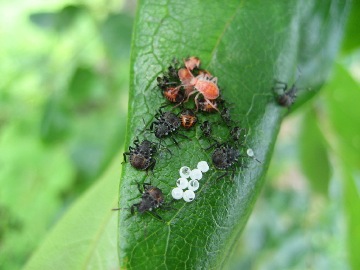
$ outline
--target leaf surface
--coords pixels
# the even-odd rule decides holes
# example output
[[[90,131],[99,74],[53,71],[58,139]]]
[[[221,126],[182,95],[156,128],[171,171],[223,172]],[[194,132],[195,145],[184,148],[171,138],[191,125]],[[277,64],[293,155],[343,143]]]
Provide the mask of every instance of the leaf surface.
[[[217,77],[223,98],[231,104],[232,117],[238,123],[249,130],[246,144],[253,149],[261,164],[252,159],[246,159],[246,168],[236,171],[234,182],[227,178],[215,180],[221,173],[212,168],[203,178],[195,200],[192,204],[178,201],[172,205],[177,210],[157,211],[166,222],[162,222],[147,214],[131,216],[128,211],[121,211],[119,221],[119,254],[121,267],[126,269],[219,269],[226,266],[237,239],[245,225],[254,203],[261,189],[280,123],[287,110],[276,104],[272,88],[275,79],[291,84],[297,77],[296,73],[299,65],[303,74],[298,82],[312,87],[311,93],[304,89],[298,91],[303,101],[311,97],[327,77],[341,39],[344,20],[348,7],[346,3],[320,1],[315,3],[296,1],[269,2],[265,4],[261,1],[193,1],[188,5],[178,1],[139,1],[132,46],[128,133],[126,145],[130,145],[137,136],[155,141],[153,134],[143,133],[143,121],[151,123],[157,110],[164,100],[156,86],[156,77],[166,70],[174,57],[182,59],[188,56],[198,56],[202,61],[202,66]],[[200,139],[201,132],[198,128],[185,133],[192,141],[178,137],[180,148],[171,145],[171,139],[165,140],[173,156],[158,155],[153,177],[146,178],[145,173],[137,171],[128,164],[124,166],[120,186],[120,207],[125,208],[141,201],[135,182],[151,182],[165,193],[167,201],[171,200],[171,190],[175,186],[179,168],[185,165],[195,169],[198,161],[205,160],[211,164],[211,151],[203,150],[210,145],[206,140]],[[219,115],[199,115],[200,121],[207,120],[218,123],[214,134],[224,142],[228,137],[228,129],[220,120]]]

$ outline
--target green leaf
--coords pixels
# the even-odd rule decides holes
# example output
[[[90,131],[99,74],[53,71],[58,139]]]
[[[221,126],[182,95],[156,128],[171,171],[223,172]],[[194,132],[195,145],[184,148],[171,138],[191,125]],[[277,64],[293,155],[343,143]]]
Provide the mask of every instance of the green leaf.
[[[352,1],[351,12],[349,15],[349,19],[348,20],[346,29],[346,33],[343,44],[342,49],[343,53],[349,53],[353,51],[354,51],[360,47],[360,36],[358,33],[358,19],[360,16],[360,1]]]
[[[37,121],[39,114],[31,110],[26,110],[21,121],[12,120],[11,124],[6,125],[1,132],[0,146],[1,150],[0,161],[1,166],[0,175],[0,218],[5,226],[0,225],[0,230],[5,232],[1,241],[0,254],[0,264],[2,269],[19,269],[29,255],[38,245],[39,239],[43,238],[54,219],[56,213],[62,206],[61,196],[65,190],[72,186],[73,173],[72,166],[63,150],[55,147],[45,151],[43,145],[38,139]]]
[[[104,46],[110,57],[110,59],[124,58],[125,56],[127,60],[130,53],[130,43],[133,24],[133,18],[126,14],[110,14],[107,18],[101,25],[100,32],[101,30],[101,36],[104,42]],[[121,31],[118,30],[121,29]],[[113,45],[116,44],[116,46]]]
[[[360,260],[358,255],[358,251],[360,247],[360,229],[359,225],[360,219],[360,184],[359,179],[360,159],[359,155],[360,149],[360,137],[358,129],[360,125],[360,109],[358,105],[358,100],[360,100],[360,86],[351,76],[343,65],[337,64],[332,81],[326,87],[326,102],[329,112],[330,123],[336,134],[336,146],[337,155],[340,160],[343,184],[343,194],[347,225],[348,251],[350,262],[354,270],[360,268]]]
[[[324,137],[317,123],[317,113],[315,109],[311,109],[304,115],[303,122],[299,139],[299,151],[301,164],[303,171],[309,180],[314,190],[323,194],[327,196],[330,177],[331,175],[329,159],[327,151],[327,146],[325,142]]]
[[[44,142],[49,143],[63,140],[69,132],[70,120],[70,115],[69,111],[66,107],[59,103],[58,99],[54,98],[51,96],[46,103],[44,107],[44,111],[41,122],[40,127],[40,136]]]
[[[117,197],[120,156],[118,155],[103,176],[94,185],[89,191],[84,194],[56,225],[39,248],[31,258],[24,269],[118,269],[116,238],[116,230],[117,214],[110,210],[116,205]]]
[[[90,103],[89,100],[94,99],[95,94],[97,89],[101,88],[99,76],[92,70],[92,68],[82,66],[78,66],[75,71],[70,81],[69,86],[67,90],[67,98],[74,104],[73,107],[80,106],[84,106],[87,102]]]
[[[232,104],[232,117],[250,132],[246,144],[253,149],[261,164],[251,159],[246,160],[246,169],[237,171],[234,181],[227,179],[215,180],[221,173],[212,169],[204,175],[194,203],[179,201],[172,204],[176,210],[158,211],[164,223],[147,214],[131,216],[128,211],[121,211],[119,221],[119,254],[121,267],[125,269],[218,269],[226,267],[235,245],[261,189],[281,120],[287,110],[278,106],[274,100],[272,88],[275,78],[292,84],[299,62],[302,73],[301,81],[316,90],[324,81],[329,72],[342,36],[343,23],[348,9],[346,2],[328,1],[307,2],[299,1],[267,2],[265,6],[262,1],[192,1],[190,6],[178,1],[139,1],[133,37],[127,146],[131,144],[143,128],[143,118],[147,124],[152,122],[156,111],[164,100],[156,86],[156,79],[169,65],[174,57],[180,59],[193,55],[200,57],[205,68],[217,77],[223,98]],[[172,156],[158,155],[153,177],[146,179],[145,173],[136,171],[128,163],[124,166],[120,186],[120,208],[127,208],[141,199],[134,182],[150,181],[164,192],[167,202],[171,198],[170,193],[178,176],[178,169],[184,165],[194,168],[199,160],[211,161],[211,151],[202,150],[209,145],[207,141],[199,138],[201,133],[198,127],[186,134],[192,141],[176,137],[180,142],[180,149],[169,145]],[[215,135],[225,141],[229,131],[222,122],[216,126]],[[219,114],[199,116],[201,120],[220,121]],[[145,133],[145,137],[155,141],[153,135]],[[309,91],[299,90],[300,97]],[[172,144],[168,138],[165,143]]]
[[[354,168],[360,169],[360,158],[359,154],[360,150],[360,134],[357,129],[360,125],[360,109],[358,105],[358,100],[360,100],[360,89],[359,85],[351,76],[345,68],[338,64],[335,69],[334,76],[330,82],[325,88],[327,100],[326,99],[332,126],[336,131],[341,145],[340,146],[344,151],[346,160],[351,163]]]
[[[56,31],[60,32],[64,31],[68,29],[72,26],[76,19],[81,13],[85,11],[84,7],[80,5],[67,5],[57,12],[40,12],[34,13],[29,16],[30,21],[39,27],[46,29],[56,30]]]
[[[353,269],[358,269],[360,266],[360,260],[358,254],[360,239],[360,231],[359,227],[360,221],[360,213],[359,209],[360,205],[360,184],[358,175],[354,175],[359,172],[354,172],[353,169],[348,167],[344,164],[345,171],[344,174],[344,190],[343,194],[345,202],[345,209],[347,225],[347,238],[349,262]]]

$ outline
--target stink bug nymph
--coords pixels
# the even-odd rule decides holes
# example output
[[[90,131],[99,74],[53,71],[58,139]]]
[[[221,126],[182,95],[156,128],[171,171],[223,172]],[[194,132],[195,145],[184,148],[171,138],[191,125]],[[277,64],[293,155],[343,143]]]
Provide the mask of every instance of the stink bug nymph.
[[[174,61],[173,65],[172,65],[168,67],[168,71],[161,77],[157,77],[157,84],[160,89],[161,89],[163,94],[166,99],[173,103],[182,103],[185,97],[184,94],[182,87],[178,87],[181,83],[180,79],[178,75],[178,71],[177,64],[174,59]]]
[[[184,100],[185,99],[184,94],[179,88],[173,87],[168,87],[164,89],[163,92],[164,97],[172,103],[182,103]]]
[[[147,212],[151,214],[160,220],[162,220],[162,218],[156,213],[156,209],[160,208],[165,210],[172,209],[172,208],[164,204],[164,196],[162,190],[154,186],[153,186],[149,183],[143,183],[142,186],[138,183],[137,184],[138,191],[141,193],[141,201],[138,203],[133,204],[130,208],[130,209],[132,216],[135,212],[136,209],[140,214]],[[119,210],[123,208],[121,208],[115,208],[112,210]]]
[[[145,140],[140,143],[138,139],[137,138],[134,142],[135,147],[129,146],[129,152],[127,152],[123,153],[124,161],[125,163],[127,154],[129,157],[131,166],[139,170],[144,170],[148,171],[153,169],[156,163],[156,161],[153,157],[153,156],[157,151],[156,145],[153,143],[147,140]]]
[[[206,112],[210,113],[212,112],[216,112],[218,108],[218,102],[215,100],[210,100],[210,101],[212,104],[211,106],[209,102],[202,99],[198,101],[198,105],[200,110]]]
[[[222,178],[226,176],[231,172],[232,172],[232,177],[233,179],[236,169],[237,168],[233,168],[233,166],[239,163],[239,158],[241,157],[240,150],[228,144],[220,144],[222,145],[218,145],[212,154],[212,160],[213,164],[217,169],[225,171],[225,173],[217,178],[218,179]]]
[[[185,66],[187,69],[191,71],[195,69],[195,68],[199,68],[199,67],[201,63],[200,59],[197,57],[192,56],[187,58],[184,61]]]
[[[178,143],[172,135],[177,134],[186,138],[189,139],[187,136],[178,133],[178,130],[181,125],[181,121],[178,116],[171,112],[170,111],[166,112],[162,112],[161,107],[158,112],[155,116],[156,121],[152,122],[150,126],[150,130],[153,131],[154,135],[161,140],[166,137],[170,136],[175,144],[178,146]]]
[[[227,108],[224,107],[221,111],[220,113],[221,117],[227,126],[230,127],[232,123],[233,122],[234,122],[231,117],[230,110],[231,109]]]
[[[191,95],[196,94],[194,99],[196,106],[196,112],[199,108],[198,99],[201,94],[206,102],[207,101],[214,109],[218,111],[217,107],[211,101],[218,98],[220,94],[219,88],[217,84],[217,77],[213,77],[211,74],[205,71],[196,76],[190,71],[200,66],[200,62],[199,58],[195,57],[190,57],[184,60],[185,68],[181,68],[178,72],[178,76],[182,84],[177,88],[184,87],[185,89],[185,93],[186,99],[184,102],[188,101]]]
[[[245,128],[241,128],[237,126],[235,126],[230,130],[230,134],[232,141],[240,144],[240,145],[244,144],[247,135],[246,131],[247,132]]]
[[[197,121],[197,118],[195,114],[192,110],[188,109],[186,109],[182,111],[180,115],[181,124],[184,128],[188,129],[195,125]]]
[[[203,137],[203,136],[209,138],[207,139],[211,139],[212,133],[212,127],[210,122],[208,121],[203,121],[205,122],[201,123],[200,128],[202,132],[202,134],[200,138]]]
[[[288,89],[288,85],[285,83],[277,81],[276,84],[276,86],[274,88],[275,92],[278,89],[282,90],[282,93],[275,93],[276,95],[276,99],[278,104],[281,106],[289,108],[295,101],[297,97],[298,88],[296,87],[295,83],[292,85],[290,89]]]
[[[142,190],[141,187],[139,183],[137,183],[139,192],[142,194],[142,199],[140,203],[135,204],[131,206],[131,213],[134,214],[134,209],[137,208],[137,210],[141,213],[143,213],[147,211],[154,211],[154,210],[162,205],[164,201],[164,196],[160,188],[155,187],[148,183],[144,183],[142,187],[144,188]]]

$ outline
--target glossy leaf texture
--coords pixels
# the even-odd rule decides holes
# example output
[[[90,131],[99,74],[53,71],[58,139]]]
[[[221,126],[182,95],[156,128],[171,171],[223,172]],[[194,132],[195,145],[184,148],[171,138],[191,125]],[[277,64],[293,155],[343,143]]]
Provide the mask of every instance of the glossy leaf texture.
[[[171,192],[179,175],[179,168],[184,165],[195,168],[199,160],[206,160],[211,164],[211,150],[203,150],[210,145],[207,140],[200,138],[201,134],[199,127],[189,131],[180,131],[191,139],[174,136],[179,142],[178,149],[169,138],[164,141],[171,153],[165,150],[160,151],[153,174],[146,176],[145,172],[137,171],[128,164],[124,165],[120,184],[119,247],[120,266],[124,269],[220,269],[227,266],[233,250],[264,182],[265,175],[282,118],[289,111],[276,103],[273,88],[275,79],[291,84],[299,77],[298,70],[302,73],[297,83],[313,90],[299,89],[298,94],[303,101],[315,93],[327,77],[341,40],[344,23],[348,9],[348,3],[343,1],[319,1],[315,2],[291,1],[272,2],[254,1],[192,1],[190,5],[177,1],[139,1],[132,46],[128,132],[126,144],[131,146],[136,137],[156,141],[154,135],[144,129],[143,119],[148,126],[154,119],[155,113],[164,101],[156,84],[156,78],[166,70],[174,57],[181,59],[192,55],[200,57],[203,67],[217,77],[222,96],[229,104],[234,122],[248,130],[246,146],[252,148],[259,163],[250,158],[245,158],[245,167],[237,170],[233,181],[227,177],[217,181],[222,172],[212,169],[204,175],[194,202],[177,201],[171,204],[174,209],[165,211],[157,211],[164,221],[159,220],[148,214],[130,215],[129,207],[141,199],[135,183],[150,182],[162,190],[168,203],[171,199]],[[217,114],[199,114],[200,121],[208,120],[216,124],[214,135],[222,142],[228,140],[229,130]]]

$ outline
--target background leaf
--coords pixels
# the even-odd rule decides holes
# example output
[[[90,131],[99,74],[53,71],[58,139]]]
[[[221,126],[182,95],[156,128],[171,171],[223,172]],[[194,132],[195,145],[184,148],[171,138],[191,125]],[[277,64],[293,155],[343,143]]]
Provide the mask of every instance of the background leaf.
[[[354,52],[359,48],[360,44],[360,35],[358,35],[358,31],[356,25],[358,21],[358,19],[360,15],[360,2],[358,1],[352,1],[351,13],[350,14],[346,30],[346,33],[342,48],[342,53],[347,54],[351,52]]]
[[[305,115],[303,121],[301,131],[299,138],[299,143],[300,159],[303,171],[309,180],[311,184],[315,191],[322,193],[323,195],[327,195],[331,174],[329,159],[327,151],[327,146],[323,135],[320,129],[317,124],[317,114],[315,109],[310,109]]]
[[[124,268],[138,269],[177,268],[222,268],[227,264],[235,243],[244,226],[263,183],[264,176],[282,117],[287,111],[275,104],[272,89],[274,78],[290,83],[295,80],[297,67],[301,63],[302,74],[300,83],[310,85],[316,90],[324,81],[330,70],[329,64],[333,59],[338,48],[347,7],[346,3],[320,1],[315,3],[292,2],[272,3],[264,6],[261,1],[244,1],[210,2],[194,1],[188,7],[177,1],[166,2],[140,1],[138,8],[132,51],[131,85],[127,145],[133,141],[142,128],[142,118],[148,123],[154,120],[153,116],[163,100],[156,86],[156,79],[167,67],[174,56],[180,59],[190,55],[200,56],[203,67],[218,77],[223,97],[233,103],[232,116],[244,127],[250,130],[247,143],[254,151],[261,165],[251,159],[247,160],[247,168],[237,172],[234,182],[227,179],[216,181],[218,173],[212,170],[205,176],[195,202],[188,204],[181,201],[174,203],[176,210],[160,213],[166,223],[159,222],[149,215],[130,217],[127,211],[120,211],[119,234],[120,265]],[[170,146],[173,156],[169,159],[159,156],[152,183],[162,189],[170,201],[169,193],[178,177],[178,169],[184,165],[194,168],[199,160],[210,160],[211,153],[203,150],[209,144],[199,139],[201,132],[197,129],[186,133],[193,141],[184,140],[180,141],[181,150]],[[123,170],[120,188],[120,207],[128,207],[139,201],[135,181],[149,181],[143,172],[137,172],[127,163]],[[216,131],[217,137],[226,138],[228,130],[220,124]],[[219,114],[209,116],[201,115],[202,120],[219,121]],[[304,100],[315,94],[301,89],[299,95],[305,95]]]
[[[49,234],[41,246],[26,265],[25,269],[98,269],[117,269],[118,267],[116,240],[116,225],[117,217],[116,213],[110,210],[116,205],[120,158],[123,155],[118,155],[106,172],[96,184],[82,196],[64,216]]]
[[[67,5],[57,12],[42,12],[34,13],[29,17],[30,21],[39,27],[47,29],[55,30],[61,32],[66,30],[73,26],[74,22],[81,12],[85,11],[84,7],[80,5]]]
[[[0,50],[1,59],[0,69],[4,79],[0,83],[0,220],[0,269],[20,269],[34,252],[39,247],[49,231],[56,225],[67,210],[98,178],[113,160],[124,143],[125,127],[127,107],[130,41],[132,20],[127,15],[123,20],[125,27],[121,28],[121,21],[116,24],[122,31],[113,33],[114,39],[123,41],[120,50],[116,43],[112,45],[123,55],[117,58],[108,55],[99,29],[109,17],[119,16],[119,6],[116,10],[101,2],[92,3],[91,9],[88,5],[73,8],[63,1],[37,3],[30,1],[20,5],[14,2],[0,2],[1,15],[0,20],[2,25],[11,25],[0,32],[2,43]],[[30,15],[45,11],[54,14],[57,26],[53,25],[52,31],[46,31],[41,27],[36,27],[29,21]],[[83,252],[71,255],[72,264],[83,259]],[[61,243],[61,239],[68,240],[63,229],[64,237],[57,236],[57,246],[66,246],[66,242]],[[82,239],[88,237],[86,229],[83,236],[79,228],[77,236]],[[74,215],[71,224],[78,224],[77,219],[83,217]],[[42,249],[45,255],[38,255],[43,258],[51,257],[47,250]],[[97,209],[101,217],[105,209]],[[112,20],[106,25],[111,28]],[[106,196],[113,194],[113,188]]]
[[[360,113],[360,109],[356,101],[360,99],[360,88],[359,83],[355,81],[346,69],[341,64],[337,64],[335,70],[334,77],[326,87],[326,104],[329,111],[329,119],[330,125],[336,132],[336,142],[334,147],[341,167],[343,195],[345,214],[347,221],[347,229],[348,255],[353,269],[360,268],[360,261],[358,254],[360,239],[360,213],[358,210],[360,207],[360,183],[359,179],[360,161],[359,153],[360,149],[360,136],[358,130],[360,123],[359,117]]]
[[[346,217],[347,225],[347,247],[349,252],[348,255],[350,263],[353,269],[357,269],[360,265],[360,260],[357,253],[359,247],[360,235],[359,223],[360,225],[360,215],[358,210],[360,206],[360,193],[358,171],[353,172],[352,168],[344,168],[348,169],[344,173],[344,181],[345,179],[344,188],[344,195],[345,203],[344,201]]]

